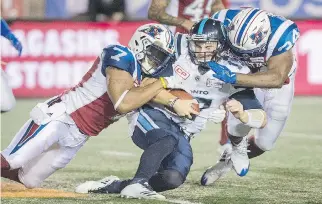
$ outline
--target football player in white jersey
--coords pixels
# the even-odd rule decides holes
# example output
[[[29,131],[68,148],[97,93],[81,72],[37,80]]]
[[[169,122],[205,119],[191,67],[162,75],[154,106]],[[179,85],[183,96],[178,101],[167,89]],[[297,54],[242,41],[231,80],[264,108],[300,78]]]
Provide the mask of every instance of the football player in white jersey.
[[[219,108],[223,102],[231,98],[227,103],[226,107],[229,112],[229,120],[234,123],[237,128],[231,130],[232,141],[240,141],[234,144],[232,158],[237,175],[247,174],[248,166],[242,167],[234,161],[239,161],[239,157],[247,157],[247,148],[244,137],[252,127],[257,128],[265,127],[266,121],[266,115],[251,89],[236,89],[229,84],[225,84],[219,80],[213,78],[211,69],[204,63],[214,60],[220,60],[219,55],[225,44],[225,33],[221,23],[212,19],[204,19],[194,26],[189,36],[185,35],[177,40],[177,51],[180,55],[173,66],[173,76],[165,77],[168,82],[167,88],[182,89],[189,93],[198,101],[200,112],[194,119],[190,120],[179,117],[158,104],[150,103],[144,106],[130,116],[130,134],[134,143],[144,151],[141,157],[138,169],[133,179],[121,180],[114,176],[107,177],[99,181],[89,181],[77,186],[76,193],[119,193],[123,196],[137,198],[150,198],[165,199],[162,195],[155,193],[176,188],[185,181],[193,161],[192,149],[189,142],[192,137],[204,129],[208,120],[217,123],[221,122],[226,117],[226,111]],[[249,68],[218,61],[238,72],[249,73]],[[257,121],[253,121],[255,116],[262,117]],[[162,91],[158,96],[163,95]],[[180,45],[188,45],[183,47]]]
[[[230,50],[228,57],[241,61],[252,69],[252,74],[245,74],[235,73],[223,66],[217,64],[213,64],[212,69],[215,73],[214,77],[219,79],[227,83],[248,87],[256,87],[255,92],[256,96],[260,101],[268,115],[268,122],[266,128],[255,130],[255,136],[249,137],[248,154],[249,158],[254,158],[273,148],[277,139],[281,133],[284,127],[291,110],[292,102],[294,94],[294,81],[297,67],[296,58],[294,54],[294,46],[299,36],[299,31],[297,25],[293,22],[280,16],[277,16],[262,10],[253,8],[238,10],[223,10],[216,13],[213,18],[222,21],[227,28],[228,32],[228,43]],[[208,185],[212,183],[229,171],[230,167],[222,162],[225,155],[223,155],[221,160],[214,166],[206,171],[201,180],[202,185]]]
[[[38,187],[44,180],[56,171],[66,166],[84,144],[90,136],[95,136],[126,113],[138,108],[152,99],[163,89],[163,83],[158,79],[149,79],[141,81],[143,86],[139,86],[143,73],[151,76],[155,76],[171,66],[175,49],[173,35],[167,28],[159,24],[147,24],[138,28],[129,42],[129,48],[121,45],[112,45],[104,48],[102,53],[95,61],[91,68],[84,76],[79,84],[44,103],[37,104],[30,113],[30,118],[18,132],[9,145],[1,153],[1,176],[21,183],[28,188]],[[178,100],[173,107],[180,116],[188,116],[195,112],[191,107],[192,100]],[[170,101],[165,101],[165,105]]]

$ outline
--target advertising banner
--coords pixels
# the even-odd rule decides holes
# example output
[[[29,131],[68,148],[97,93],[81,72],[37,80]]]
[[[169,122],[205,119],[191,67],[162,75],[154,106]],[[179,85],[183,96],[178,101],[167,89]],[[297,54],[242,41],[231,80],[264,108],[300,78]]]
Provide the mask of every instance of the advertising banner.
[[[297,19],[322,19],[322,0],[229,0],[229,8],[252,7],[259,8],[280,15],[284,16],[288,18]]]
[[[23,53],[21,57],[17,57],[17,53],[12,47],[6,39],[1,39],[1,45],[2,67],[6,72],[8,76],[10,84],[13,87],[14,93],[17,97],[47,97],[56,95],[76,84],[88,69],[93,61],[101,52],[103,48],[112,44],[119,43],[126,45],[137,27],[147,22],[124,22],[116,24],[104,23],[62,22],[15,22],[12,26],[12,28],[23,44],[24,48]],[[322,59],[321,55],[322,51],[322,21],[297,21],[301,34],[296,46],[297,54],[298,66],[296,78],[296,95],[322,95],[322,68],[321,70]]]

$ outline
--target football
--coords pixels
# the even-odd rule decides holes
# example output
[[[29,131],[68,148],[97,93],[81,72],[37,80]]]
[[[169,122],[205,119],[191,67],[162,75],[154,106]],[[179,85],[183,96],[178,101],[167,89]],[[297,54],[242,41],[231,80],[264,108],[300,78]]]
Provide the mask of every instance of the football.
[[[186,100],[192,100],[194,99],[192,95],[183,90],[179,89],[173,89],[168,91],[170,92],[170,93],[175,96],[179,98],[179,99]],[[197,103],[193,103],[192,105],[194,110],[197,110],[195,111],[200,112],[199,104]],[[174,109],[169,107],[166,108],[173,113],[175,113]]]

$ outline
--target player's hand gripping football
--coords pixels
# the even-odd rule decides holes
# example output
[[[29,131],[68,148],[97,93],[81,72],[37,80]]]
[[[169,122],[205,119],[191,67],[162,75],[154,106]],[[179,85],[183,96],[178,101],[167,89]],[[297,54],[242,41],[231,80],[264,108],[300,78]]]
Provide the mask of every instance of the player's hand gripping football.
[[[181,117],[188,117],[186,118],[192,119],[192,115],[199,115],[199,112],[197,111],[193,108],[193,104],[197,104],[198,102],[195,100],[185,100],[177,99],[173,106],[174,111]]]
[[[243,106],[239,101],[238,101],[234,99],[227,101],[226,103],[226,107],[227,111],[230,111],[234,116],[236,118],[242,121],[243,123],[243,118],[245,118],[245,114],[248,114],[244,111]]]

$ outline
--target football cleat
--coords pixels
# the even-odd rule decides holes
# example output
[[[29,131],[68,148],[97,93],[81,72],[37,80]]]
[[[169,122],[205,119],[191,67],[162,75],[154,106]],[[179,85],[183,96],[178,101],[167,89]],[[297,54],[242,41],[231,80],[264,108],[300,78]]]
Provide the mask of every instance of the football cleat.
[[[77,186],[75,190],[76,193],[80,193],[84,194],[91,193],[105,193],[105,194],[109,193],[109,187],[115,182],[121,181],[120,180],[118,177],[114,176],[110,176],[97,181],[88,181]]]
[[[201,185],[205,185],[203,186],[209,185],[214,183],[219,179],[227,174],[232,168],[232,163],[230,159],[231,154],[232,150],[231,145],[229,149],[229,147],[225,149],[220,158],[218,162],[213,166],[208,168],[204,173],[201,178]]]
[[[241,176],[241,177],[246,175],[247,174],[249,169],[250,163],[247,152],[247,137],[243,137],[242,141],[239,144],[235,145],[233,143],[232,150],[231,159],[233,166],[234,169],[237,174],[237,175]]]
[[[155,199],[162,200],[166,199],[164,195],[159,194],[152,189],[152,188],[148,183],[148,182],[140,180],[139,182],[130,184],[124,188],[121,192],[121,197],[126,198],[131,198],[142,199],[140,198],[147,199]]]

